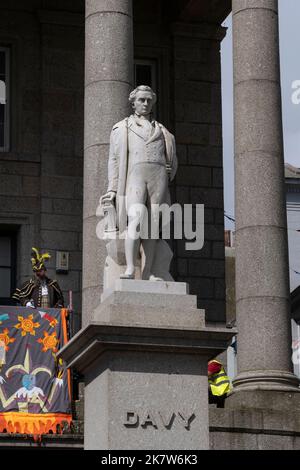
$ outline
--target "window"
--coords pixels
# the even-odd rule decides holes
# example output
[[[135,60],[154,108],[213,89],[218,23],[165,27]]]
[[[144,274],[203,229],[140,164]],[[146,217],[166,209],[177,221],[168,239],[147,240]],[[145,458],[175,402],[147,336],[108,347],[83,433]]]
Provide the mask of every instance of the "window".
[[[136,58],[134,66],[134,74],[135,86],[143,85],[147,85],[151,87],[156,93],[157,91],[156,68],[157,70],[156,60],[137,59]]]
[[[146,59],[136,59],[134,62],[134,79],[135,87],[142,85],[146,85],[151,87],[156,94],[158,92],[157,87],[157,65],[156,60]],[[159,111],[156,104],[153,109],[154,116],[158,117]]]
[[[15,279],[16,281],[16,261],[16,233],[12,232],[1,232],[0,235],[0,305],[10,305],[16,303],[10,298],[15,289],[16,284]]]
[[[9,90],[9,74],[10,52],[9,48],[4,47],[0,47],[0,151],[8,151],[9,149]]]

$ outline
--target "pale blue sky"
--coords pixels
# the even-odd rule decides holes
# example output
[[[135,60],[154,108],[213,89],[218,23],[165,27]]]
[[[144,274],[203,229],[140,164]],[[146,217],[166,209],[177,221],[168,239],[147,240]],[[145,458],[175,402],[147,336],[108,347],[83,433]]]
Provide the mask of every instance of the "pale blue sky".
[[[292,91],[292,82],[295,80],[300,80],[300,0],[279,0],[280,37],[282,93],[283,109],[284,142],[285,150],[285,161],[294,165],[300,168],[300,105],[293,104],[291,99]],[[223,24],[228,28],[227,34],[222,43],[222,78],[223,100],[223,131],[224,153],[224,187],[225,209],[228,214],[234,215],[234,177],[233,148],[233,90],[232,67],[232,24],[230,15]],[[226,220],[226,224],[227,228],[233,228],[233,224]]]

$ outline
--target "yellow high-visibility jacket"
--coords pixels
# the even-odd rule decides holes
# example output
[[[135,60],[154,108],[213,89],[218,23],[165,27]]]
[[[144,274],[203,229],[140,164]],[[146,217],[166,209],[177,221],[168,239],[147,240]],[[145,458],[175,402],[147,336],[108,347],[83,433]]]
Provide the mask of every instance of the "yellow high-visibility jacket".
[[[215,362],[222,366],[219,372],[216,373],[212,375],[208,378],[209,386],[210,384],[211,393],[216,396],[221,396],[229,392],[231,387],[229,378],[227,375],[223,366],[219,361],[213,360],[208,363]]]

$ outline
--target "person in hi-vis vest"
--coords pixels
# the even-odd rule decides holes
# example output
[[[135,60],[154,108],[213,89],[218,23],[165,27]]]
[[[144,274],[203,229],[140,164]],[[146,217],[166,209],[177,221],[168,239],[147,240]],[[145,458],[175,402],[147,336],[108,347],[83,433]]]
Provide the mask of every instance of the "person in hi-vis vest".
[[[226,373],[225,369],[221,362],[214,359],[208,362],[208,372],[209,394],[209,403],[213,403],[217,404],[217,407],[224,407],[224,403],[228,392],[229,392],[231,387],[229,378]]]

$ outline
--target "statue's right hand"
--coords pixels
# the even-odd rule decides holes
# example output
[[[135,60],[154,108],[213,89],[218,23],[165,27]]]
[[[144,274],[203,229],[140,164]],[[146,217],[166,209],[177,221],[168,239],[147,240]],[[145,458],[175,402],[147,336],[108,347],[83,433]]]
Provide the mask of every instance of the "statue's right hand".
[[[107,193],[103,195],[100,199],[100,204],[102,205],[106,203],[111,203],[115,200],[116,196],[116,192],[112,191],[108,191]]]

